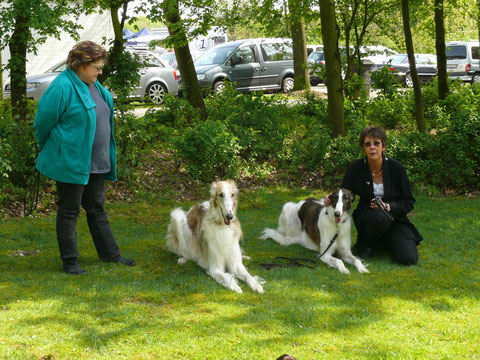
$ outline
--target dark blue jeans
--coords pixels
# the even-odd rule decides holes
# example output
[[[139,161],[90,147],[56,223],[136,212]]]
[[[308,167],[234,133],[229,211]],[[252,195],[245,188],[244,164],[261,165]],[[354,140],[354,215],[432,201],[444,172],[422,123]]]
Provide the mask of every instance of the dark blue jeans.
[[[94,242],[98,255],[101,259],[108,260],[120,255],[120,250],[113,236],[105,209],[105,191],[103,174],[91,174],[87,185],[72,184],[60,182],[56,182],[58,198],[57,206],[58,206],[56,223],[57,237],[60,253],[61,260],[77,258],[79,254],[77,244],[77,240],[76,225],[81,206],[85,208],[88,226]]]

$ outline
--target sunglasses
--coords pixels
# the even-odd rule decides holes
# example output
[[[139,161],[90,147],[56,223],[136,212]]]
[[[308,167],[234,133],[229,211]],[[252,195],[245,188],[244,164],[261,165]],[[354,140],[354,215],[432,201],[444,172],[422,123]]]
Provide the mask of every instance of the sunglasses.
[[[366,146],[367,148],[372,146],[372,145],[376,147],[380,147],[382,144],[382,142],[380,141],[374,141],[373,143],[369,142],[366,142],[363,144],[365,148]]]

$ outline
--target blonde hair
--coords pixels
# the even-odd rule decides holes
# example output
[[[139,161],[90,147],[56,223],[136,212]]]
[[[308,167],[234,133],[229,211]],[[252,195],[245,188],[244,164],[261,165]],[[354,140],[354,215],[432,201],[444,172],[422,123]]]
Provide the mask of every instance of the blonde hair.
[[[91,41],[82,41],[76,44],[69,53],[67,58],[66,65],[73,70],[77,70],[80,65],[87,64],[94,62],[100,59],[105,61],[107,57],[107,51],[101,46]]]

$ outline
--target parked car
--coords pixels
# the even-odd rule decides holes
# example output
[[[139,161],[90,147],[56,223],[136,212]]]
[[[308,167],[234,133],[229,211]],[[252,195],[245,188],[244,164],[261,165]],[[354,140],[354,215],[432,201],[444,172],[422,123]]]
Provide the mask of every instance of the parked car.
[[[208,51],[194,63],[200,86],[204,93],[221,91],[225,86],[225,80],[231,82],[236,89],[240,91],[269,90],[280,90],[287,92],[292,91],[294,82],[293,53],[290,40],[286,39],[261,39],[239,40],[218,45]]]
[[[146,67],[140,69],[140,81],[138,85],[132,92],[130,97],[144,100],[148,99],[157,104],[161,104],[166,93],[176,95],[178,92],[178,86],[176,70],[169,66],[167,63],[160,59],[154,54],[149,54],[145,56],[146,63]],[[60,73],[66,69],[66,62],[65,60],[50,68],[43,74],[31,76],[27,77],[27,97],[38,101],[50,84]],[[5,98],[10,97],[11,91],[10,82],[5,85]],[[116,94],[112,93],[113,97]]]
[[[308,57],[307,61],[310,69],[309,73],[310,83],[313,86],[315,86],[322,82],[323,82],[323,80],[319,73],[321,72],[321,67],[325,67],[325,61],[324,52],[322,51],[313,51]]]
[[[454,80],[457,79],[465,82],[476,83],[480,83],[480,49],[478,41],[473,41],[463,42],[457,41],[459,42],[448,42],[446,45],[447,71],[450,78]]]
[[[308,56],[310,56],[311,53],[315,51],[322,52],[324,50],[324,46],[322,45],[306,45],[307,55]]]
[[[371,71],[374,72],[382,67],[386,66],[393,72],[395,72],[396,77],[400,83],[407,87],[412,87],[413,83],[410,71],[410,67],[407,54],[397,54],[388,58],[386,63],[373,65]],[[435,55],[427,54],[415,54],[415,61],[419,79],[423,83],[429,83],[437,74],[437,60]]]

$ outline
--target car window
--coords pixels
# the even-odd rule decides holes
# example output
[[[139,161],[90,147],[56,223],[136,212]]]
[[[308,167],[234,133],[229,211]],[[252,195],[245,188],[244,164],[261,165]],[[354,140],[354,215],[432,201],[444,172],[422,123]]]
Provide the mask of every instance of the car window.
[[[214,48],[212,49],[199,58],[195,63],[196,66],[220,64],[224,63],[227,59],[233,52],[237,47],[230,47],[224,46],[226,47]]]
[[[55,65],[51,68],[46,71],[46,73],[55,72],[61,72],[67,69],[66,61],[63,62]]]
[[[405,55],[394,55],[390,57],[389,58],[387,62],[389,62],[393,64],[397,64],[408,63],[408,57]]]
[[[308,59],[311,60],[313,60],[317,62],[325,60],[324,59],[324,52],[314,52],[312,53],[311,53]]]
[[[164,66],[159,59],[158,59],[153,56],[146,56],[145,61],[145,66],[148,67],[159,67],[163,68]]]
[[[239,62],[242,64],[251,63],[257,62],[253,46],[246,46],[248,47],[243,47],[239,49],[239,50],[235,52],[235,55],[243,61]]]
[[[467,55],[466,45],[447,45],[446,48],[446,56],[447,60],[458,59],[466,59]]]
[[[271,44],[262,44],[260,45],[263,56],[265,61],[272,61],[293,60],[293,52],[291,46],[283,43],[273,43]]]
[[[480,59],[480,47],[476,46],[473,46],[472,49],[472,58],[477,60]]]

